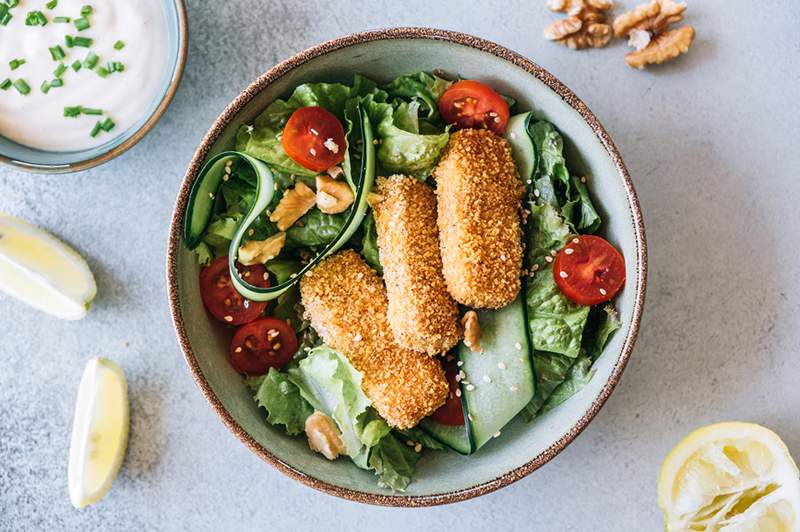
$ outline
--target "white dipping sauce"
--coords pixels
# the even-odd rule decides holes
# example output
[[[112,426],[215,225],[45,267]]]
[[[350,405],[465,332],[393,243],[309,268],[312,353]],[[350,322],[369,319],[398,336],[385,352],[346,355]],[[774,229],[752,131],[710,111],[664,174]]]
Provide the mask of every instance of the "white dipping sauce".
[[[27,146],[49,151],[68,151],[81,150],[104,144],[124,132],[145,114],[162,92],[168,53],[165,16],[160,0],[58,0],[57,6],[51,10],[46,8],[47,0],[20,0],[19,5],[11,10],[13,17],[7,26],[0,26],[0,81],[24,79],[31,88],[29,95],[21,95],[14,86],[0,93],[0,135]],[[104,78],[86,67],[75,73],[71,66],[76,59],[83,62],[90,51],[99,56],[98,66],[105,66],[111,61],[124,63],[124,72],[113,72]],[[66,56],[62,61],[69,68],[62,76],[63,86],[52,88],[45,95],[40,88],[43,81],[53,80],[59,63],[52,58],[49,48],[60,45]],[[103,116],[84,115],[74,118],[64,117],[64,108],[74,106],[103,109]],[[38,9],[49,19],[46,26],[25,26],[26,13]],[[78,32],[73,20],[81,17],[81,8],[87,5],[93,7],[93,14],[87,15],[92,27]],[[89,48],[79,47],[67,48],[65,35],[92,38],[94,43]],[[94,138],[89,135],[95,124],[109,117],[117,124],[110,132],[102,131]],[[24,59],[26,63],[12,71],[8,62],[14,59]],[[71,17],[70,23],[56,23],[52,20],[58,16]],[[119,51],[113,47],[118,40],[126,45]]]

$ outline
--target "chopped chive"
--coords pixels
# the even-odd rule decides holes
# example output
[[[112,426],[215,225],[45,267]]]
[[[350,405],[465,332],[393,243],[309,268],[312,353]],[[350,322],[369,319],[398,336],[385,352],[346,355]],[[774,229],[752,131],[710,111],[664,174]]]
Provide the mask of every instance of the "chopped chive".
[[[67,66],[62,62],[60,62],[56,69],[55,68],[54,74],[56,78],[61,78],[66,70],[67,70]]]
[[[6,26],[13,17],[12,16],[8,11],[7,11],[0,13],[0,25]]]
[[[73,48],[74,46],[74,39],[73,37],[69,35],[65,35],[65,42],[67,47],[69,48]]]
[[[121,40],[119,40],[115,42],[113,46],[115,50],[121,50],[125,47],[125,43]]]
[[[93,52],[89,52],[84,60],[83,65],[85,68],[92,69],[96,66],[99,60],[99,56]]]
[[[29,94],[31,90],[30,87],[26,81],[22,79],[18,79],[12,83],[20,94],[25,95]]]
[[[67,23],[71,22],[71,17],[59,16],[53,19],[54,24],[55,23]]]
[[[116,125],[112,119],[110,118],[106,118],[100,125],[101,129],[102,129],[107,132],[111,131],[115,126]]]
[[[125,70],[125,66],[123,63],[119,62],[109,62],[106,68],[111,72],[122,72]]]
[[[89,28],[90,27],[90,23],[88,19],[84,17],[79,18],[74,20],[74,24],[77,30],[79,31],[83,31]]]
[[[47,19],[43,12],[36,10],[27,13],[25,24],[29,26],[45,26],[47,23]]]
[[[64,108],[64,116],[67,117],[78,117],[81,113],[81,106],[69,106]]]
[[[40,87],[40,88],[43,93],[46,94],[48,93],[51,87],[50,83],[47,81],[43,81]]]
[[[95,137],[99,134],[102,129],[102,125],[100,121],[98,121],[93,128],[90,133],[90,136],[94,138]]]
[[[26,59],[12,59],[9,63],[10,68],[12,71],[15,70],[26,63]]]
[[[91,5],[86,5],[81,8],[81,15],[85,15],[83,16],[89,15],[93,13],[93,9]]]
[[[82,114],[89,115],[102,115],[103,110],[92,108],[80,107]]]
[[[6,0],[6,4],[7,4],[9,8],[13,8],[18,6],[19,4],[19,0]]]
[[[107,78],[110,73],[110,71],[104,67],[100,66],[98,66],[93,70],[102,78]]]
[[[54,61],[59,61],[65,58],[65,54],[63,48],[59,45],[49,48],[52,57]]]
[[[62,87],[63,85],[63,80],[59,78],[56,78],[51,81],[50,82],[51,87]]]
[[[51,10],[55,8],[58,4],[58,0],[50,0],[46,5],[47,8]]]
[[[82,64],[81,64],[80,60],[75,60],[72,64],[71,66],[74,71],[77,72],[82,68]]]
[[[72,38],[74,46],[84,47],[86,48],[90,47],[93,43],[93,39],[84,37],[77,36]]]
[[[1,82],[0,83],[0,89],[3,90],[7,90],[11,87],[13,83],[12,83],[11,79],[7,78]]]

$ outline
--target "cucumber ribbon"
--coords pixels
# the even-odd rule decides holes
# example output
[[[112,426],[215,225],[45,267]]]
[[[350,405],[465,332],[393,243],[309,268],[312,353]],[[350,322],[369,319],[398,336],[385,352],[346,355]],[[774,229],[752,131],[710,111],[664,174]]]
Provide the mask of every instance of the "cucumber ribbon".
[[[196,248],[202,240],[202,236],[210,222],[214,208],[214,199],[226,176],[226,169],[233,161],[238,160],[251,166],[257,177],[256,199],[238,227],[231,241],[228,254],[230,276],[234,287],[243,296],[252,301],[267,301],[275,299],[295,284],[318,263],[338,250],[351,238],[361,224],[368,210],[367,198],[374,184],[376,161],[372,130],[367,113],[361,106],[356,106],[354,130],[358,135],[356,143],[350,141],[343,166],[347,180],[354,194],[354,201],[342,230],[319,254],[289,279],[275,286],[264,288],[251,285],[242,278],[235,266],[239,249],[249,227],[271,202],[274,195],[274,177],[268,166],[260,160],[241,152],[229,151],[216,155],[205,164],[191,190],[184,221],[184,243],[190,249]],[[354,144],[362,149],[358,174],[354,181],[351,171],[350,151]]]

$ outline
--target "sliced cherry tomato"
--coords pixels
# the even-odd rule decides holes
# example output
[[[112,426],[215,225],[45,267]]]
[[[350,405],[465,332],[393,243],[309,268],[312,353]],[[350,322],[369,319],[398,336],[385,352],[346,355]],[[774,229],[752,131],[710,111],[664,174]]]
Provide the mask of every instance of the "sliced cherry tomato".
[[[464,425],[463,409],[462,402],[460,395],[456,393],[459,387],[456,377],[458,370],[455,360],[445,361],[443,364],[450,389],[445,404],[434,412],[430,417],[435,421],[441,424],[451,426],[459,426]]]
[[[553,276],[558,287],[569,300],[582,305],[595,305],[612,299],[617,293],[625,282],[626,274],[624,258],[609,242],[599,236],[581,235],[571,240],[558,254],[553,264]]]
[[[339,164],[343,161],[346,146],[343,126],[334,114],[321,107],[304,107],[294,111],[285,125],[282,136],[282,145],[287,154],[296,162],[302,166],[316,172],[321,172]]]
[[[454,124],[456,128],[489,129],[498,134],[503,134],[510,115],[509,106],[501,95],[485,84],[474,80],[464,80],[454,83],[442,96],[439,103],[439,109],[442,116],[448,124]]]
[[[229,325],[240,325],[254,320],[266,310],[267,303],[250,301],[238,293],[232,284],[229,271],[227,256],[221,256],[212,261],[210,265],[203,269],[200,274],[200,281],[201,297],[205,307],[217,320]],[[242,276],[251,284],[260,287],[270,287],[270,282],[263,265],[243,266],[237,262],[237,268]]]
[[[261,375],[267,373],[270,368],[282,369],[293,357],[298,347],[297,337],[293,329],[286,321],[273,317],[263,317],[237,328],[231,343],[230,358],[232,366],[240,373],[247,375]]]

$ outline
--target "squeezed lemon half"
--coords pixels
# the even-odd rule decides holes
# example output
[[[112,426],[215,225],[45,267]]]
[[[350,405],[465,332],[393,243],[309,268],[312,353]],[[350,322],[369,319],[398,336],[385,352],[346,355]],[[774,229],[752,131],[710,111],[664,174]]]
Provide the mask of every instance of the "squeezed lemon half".
[[[777,434],[762,426],[750,423],[728,422],[703,427],[691,433],[668,454],[661,467],[658,486],[658,502],[665,516],[666,531],[741,532],[795,532],[800,530],[800,473],[786,446]]]
[[[76,251],[50,234],[20,219],[0,213],[0,290],[38,309],[63,319],[76,320],[85,316],[96,293],[96,283],[87,263]]]
[[[98,357],[89,361],[85,369],[80,383],[74,418],[70,449],[68,476],[69,494],[73,506],[80,508],[96,503],[107,493],[122,463],[127,445],[129,426],[129,407],[126,380],[122,371],[113,361]]]

